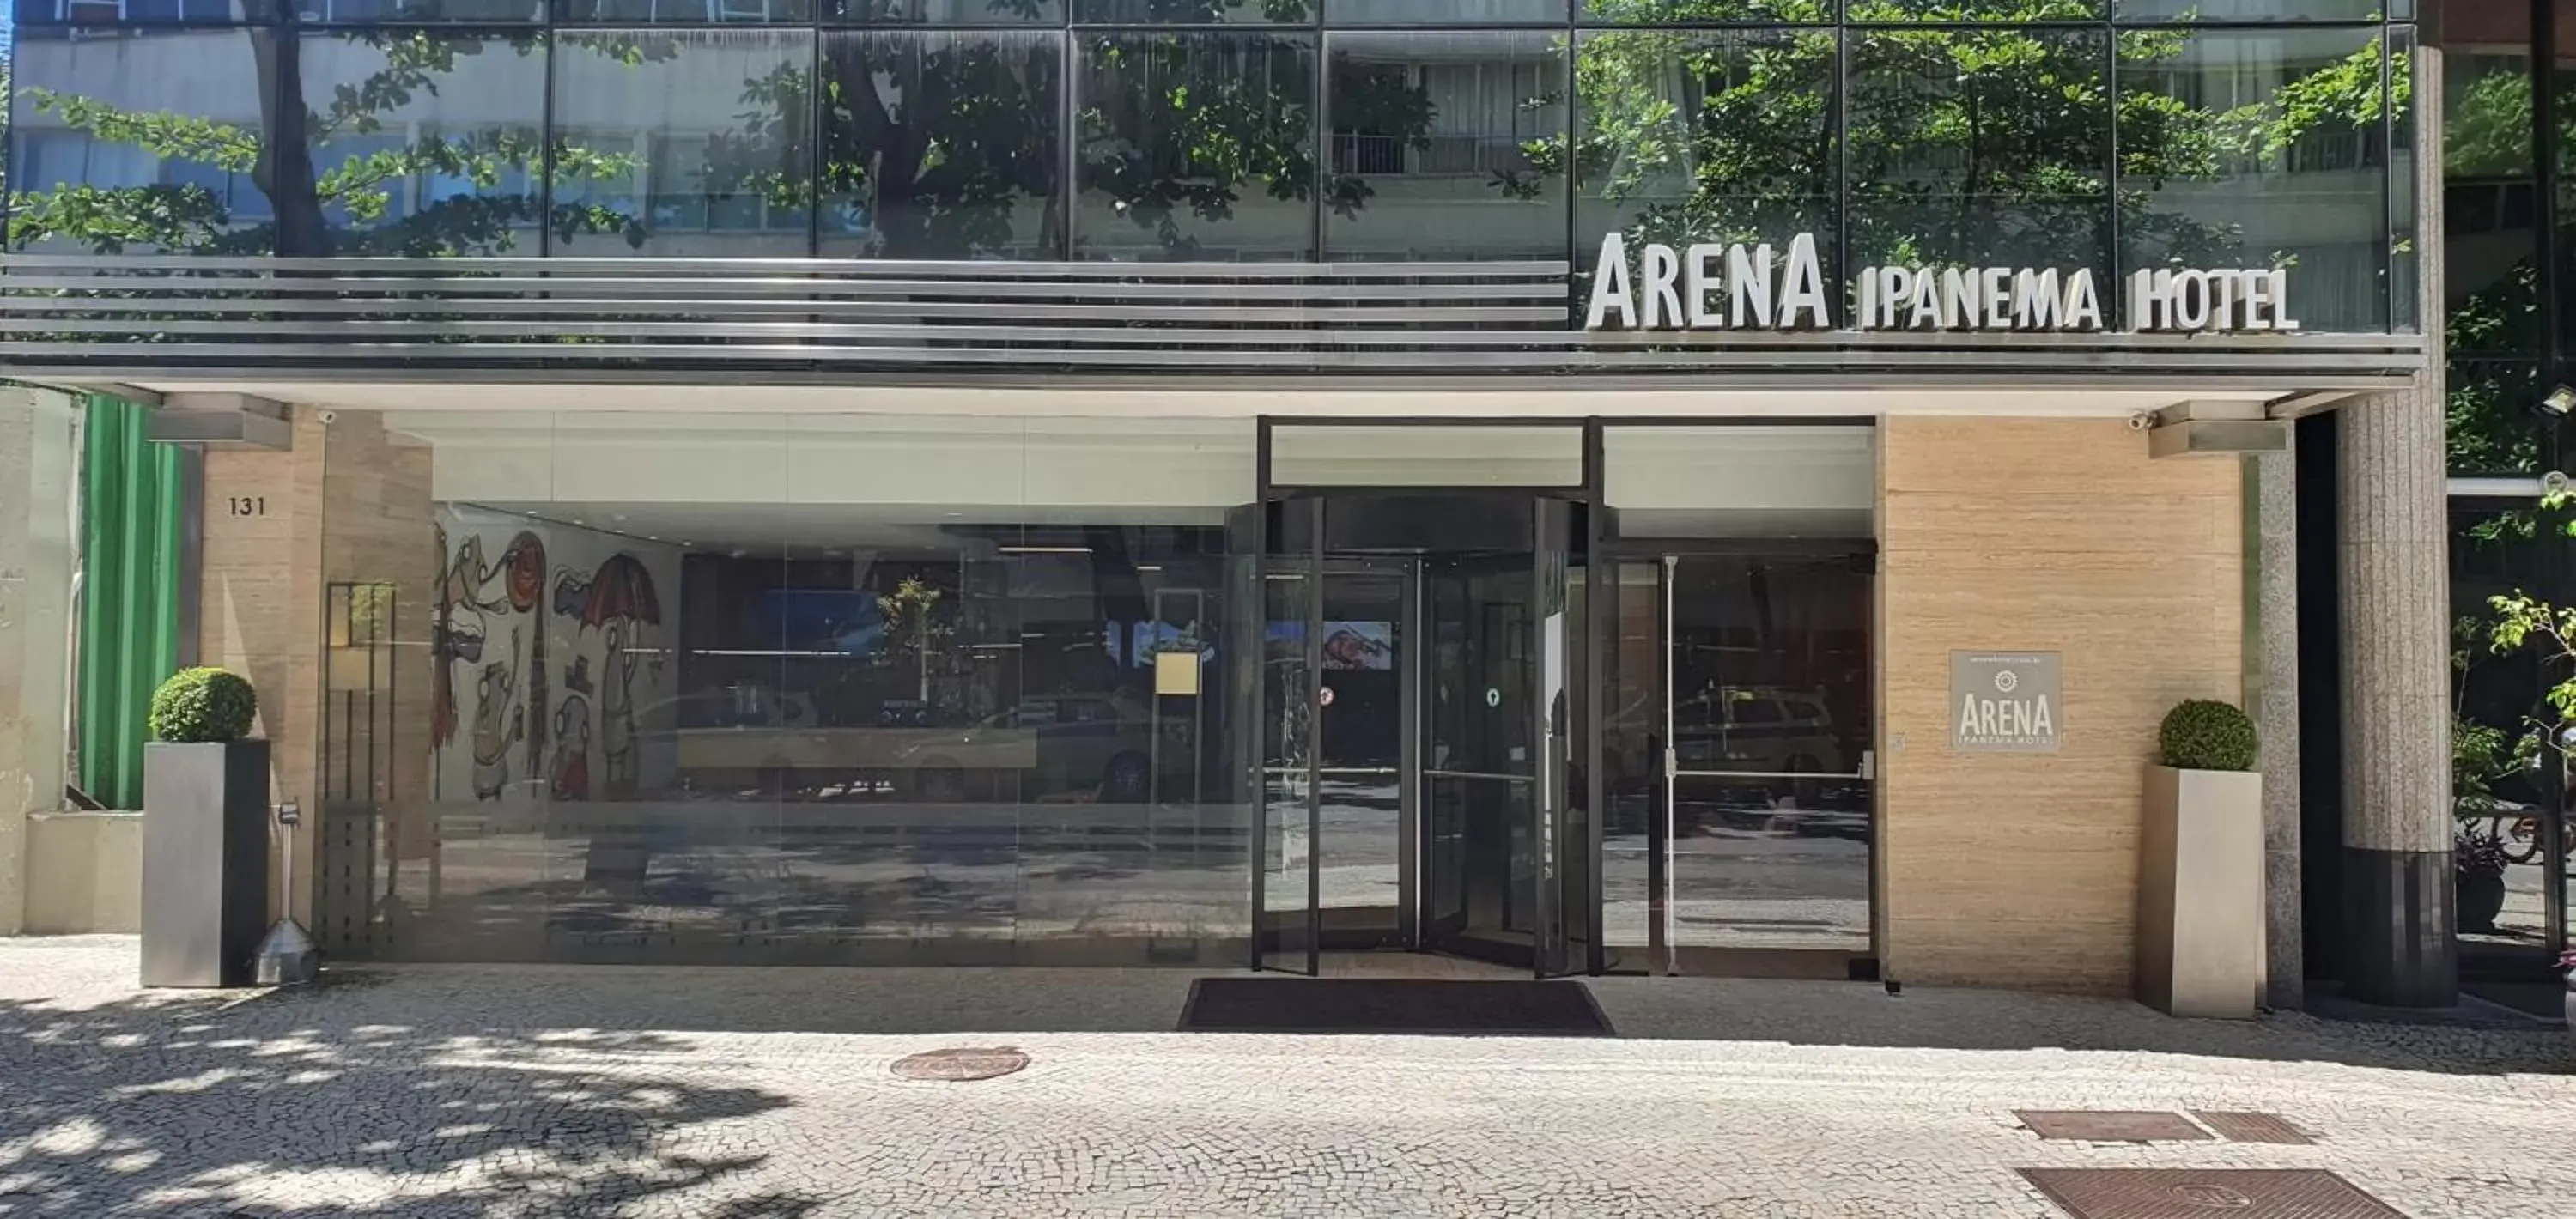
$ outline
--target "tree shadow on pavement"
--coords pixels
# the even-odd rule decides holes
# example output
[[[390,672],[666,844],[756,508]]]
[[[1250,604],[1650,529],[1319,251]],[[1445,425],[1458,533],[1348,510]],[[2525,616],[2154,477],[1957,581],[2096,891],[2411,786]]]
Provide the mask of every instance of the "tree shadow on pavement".
[[[682,1155],[675,1134],[697,1124],[750,1118],[791,1105],[789,1098],[753,1087],[702,1087],[653,1070],[650,1057],[682,1048],[654,1033],[530,1033],[340,1021],[333,987],[240,1000],[144,994],[78,1008],[48,1000],[0,999],[0,1214],[95,1218],[114,1215],[336,1217],[577,1215],[644,1206],[686,1190],[725,1194],[725,1181],[759,1167],[766,1157]],[[687,1206],[686,1213],[740,1219],[805,1216],[821,1203],[789,1194],[749,1194]]]

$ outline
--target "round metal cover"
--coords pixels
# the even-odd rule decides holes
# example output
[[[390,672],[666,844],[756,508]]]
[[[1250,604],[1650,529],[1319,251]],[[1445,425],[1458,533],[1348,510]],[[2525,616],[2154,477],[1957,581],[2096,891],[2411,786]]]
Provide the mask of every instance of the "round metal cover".
[[[892,1074],[902,1079],[959,1082],[991,1079],[1023,1070],[1030,1063],[1029,1055],[1010,1047],[949,1048],[912,1055],[896,1061],[890,1068]]]

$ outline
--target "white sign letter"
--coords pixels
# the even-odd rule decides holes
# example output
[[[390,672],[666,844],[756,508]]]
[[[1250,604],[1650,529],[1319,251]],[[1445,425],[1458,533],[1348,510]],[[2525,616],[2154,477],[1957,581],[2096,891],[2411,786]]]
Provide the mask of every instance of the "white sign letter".
[[[1637,323],[1635,307],[1629,284],[1629,277],[1623,237],[1617,231],[1604,236],[1596,263],[1585,325],[1588,330],[1603,330],[1608,313],[1614,309],[1620,316],[1620,328],[1634,328]]]
[[[2069,329],[2077,330],[2098,331],[2104,327],[2103,313],[2089,268],[2077,268],[2072,272],[2067,284],[2064,305],[2060,312],[2060,324]]]
[[[2270,288],[2269,295],[2274,311],[2273,329],[2283,331],[2297,331],[2301,326],[2290,317],[2287,296],[2287,269],[2273,269],[2266,274]]]
[[[1984,300],[1984,312],[1981,320],[1983,328],[1995,330],[2009,329],[2011,325],[2011,286],[2014,276],[2010,268],[1984,268],[1979,272]]]
[[[1727,251],[1731,325],[1740,328],[1747,325],[1748,301],[1755,324],[1765,327],[1773,325],[1773,248],[1765,243],[1748,249],[1742,244],[1732,245]]]
[[[1694,329],[1708,329],[1726,325],[1723,316],[1708,307],[1708,294],[1717,285],[1712,282],[1708,272],[1713,261],[1724,254],[1724,248],[1715,244],[1692,244],[1685,250],[1683,268],[1683,290],[1687,305],[1688,325]]]
[[[1682,308],[1678,287],[1680,261],[1671,247],[1655,242],[1644,247],[1640,269],[1640,284],[1642,307],[1642,327],[1646,329],[1678,328],[1686,325],[1686,315]]]
[[[1829,329],[1832,323],[1815,240],[1812,234],[1801,233],[1794,237],[1789,248],[1785,289],[1779,299],[1777,323],[1782,328],[1794,329],[1806,324],[1817,329]],[[1811,314],[1811,320],[1802,321],[1801,314]]]
[[[2016,328],[2027,330],[2054,330],[2060,326],[2062,299],[2059,272],[2052,268],[2036,271],[2025,269],[2015,273],[2012,290],[2013,323]]]

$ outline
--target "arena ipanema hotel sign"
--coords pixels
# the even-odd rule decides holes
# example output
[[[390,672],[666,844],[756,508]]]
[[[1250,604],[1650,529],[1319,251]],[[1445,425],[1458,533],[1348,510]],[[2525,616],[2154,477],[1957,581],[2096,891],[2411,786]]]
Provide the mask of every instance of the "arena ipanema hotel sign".
[[[1798,234],[1782,259],[1765,244],[1642,245],[1633,265],[1624,235],[1605,236],[1593,271],[1585,330],[1831,330],[1830,298],[1814,235]],[[1860,269],[1849,296],[1857,304],[1852,329],[1868,331],[1970,331],[2101,332],[2110,328],[2094,273],[2088,268],[1941,267],[1873,266]],[[2295,332],[2300,327],[2288,312],[2285,269],[2151,269],[2134,271],[2124,284],[2131,329],[2157,333]]]

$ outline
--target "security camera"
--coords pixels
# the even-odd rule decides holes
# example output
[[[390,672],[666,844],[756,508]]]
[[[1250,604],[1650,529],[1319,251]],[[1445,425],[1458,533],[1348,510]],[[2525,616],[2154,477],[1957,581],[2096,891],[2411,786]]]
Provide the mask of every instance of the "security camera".
[[[337,411],[327,410],[318,411],[317,417],[321,423],[327,425],[337,422]]]
[[[2152,412],[2139,412],[2129,416],[2126,422],[2128,429],[2134,432],[2144,432],[2153,428],[2156,424],[2156,415]]]

